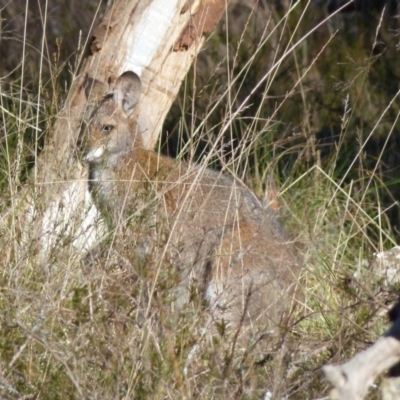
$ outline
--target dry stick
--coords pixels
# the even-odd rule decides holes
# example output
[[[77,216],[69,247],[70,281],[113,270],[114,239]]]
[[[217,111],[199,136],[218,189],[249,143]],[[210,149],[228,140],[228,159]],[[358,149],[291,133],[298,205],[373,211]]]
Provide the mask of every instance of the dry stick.
[[[358,354],[349,361],[342,365],[336,366],[327,365],[322,368],[327,379],[334,387],[330,394],[331,400],[362,400],[366,394],[369,387],[380,374],[399,362],[400,358],[400,317],[397,317],[392,326],[376,343],[366,350]]]

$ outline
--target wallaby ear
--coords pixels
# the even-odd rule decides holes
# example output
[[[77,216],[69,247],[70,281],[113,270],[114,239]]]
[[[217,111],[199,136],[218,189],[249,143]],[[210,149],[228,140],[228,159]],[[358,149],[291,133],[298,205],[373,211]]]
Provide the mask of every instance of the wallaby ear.
[[[85,94],[88,102],[96,102],[102,99],[106,93],[107,89],[106,85],[103,83],[95,79],[87,77],[84,82],[84,84]]]
[[[85,110],[83,117],[84,122],[88,124],[95,106],[103,99],[105,94],[106,94],[107,86],[103,83],[95,79],[89,77],[85,79],[83,87],[84,87],[87,102]]]
[[[115,85],[116,103],[122,108],[128,116],[139,101],[141,93],[141,83],[140,79],[137,74],[131,71],[126,71],[119,77]]]

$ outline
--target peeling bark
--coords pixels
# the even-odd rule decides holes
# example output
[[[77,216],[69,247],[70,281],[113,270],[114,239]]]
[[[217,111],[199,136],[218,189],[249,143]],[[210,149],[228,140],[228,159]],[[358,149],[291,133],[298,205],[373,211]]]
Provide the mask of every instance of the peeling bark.
[[[195,42],[199,40],[203,35],[212,31],[225,11],[227,0],[205,0],[202,2],[196,1],[192,2],[188,1],[188,4],[184,5],[183,11],[189,10],[193,17],[189,19],[188,23],[174,47],[175,50],[186,50]]]

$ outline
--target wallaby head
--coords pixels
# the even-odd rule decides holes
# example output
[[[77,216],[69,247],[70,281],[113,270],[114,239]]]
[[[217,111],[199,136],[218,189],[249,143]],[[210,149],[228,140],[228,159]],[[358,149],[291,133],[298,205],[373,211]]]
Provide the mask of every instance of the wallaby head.
[[[117,80],[115,84],[111,89],[103,83],[95,79],[87,78],[84,83],[85,93],[88,103],[87,110],[85,114],[84,119],[86,125],[84,142],[85,152],[84,160],[90,163],[98,164],[110,159],[114,155],[131,150],[134,147],[141,147],[141,140],[129,118],[134,108],[140,99],[141,89],[141,83],[139,78],[133,71],[125,71]]]

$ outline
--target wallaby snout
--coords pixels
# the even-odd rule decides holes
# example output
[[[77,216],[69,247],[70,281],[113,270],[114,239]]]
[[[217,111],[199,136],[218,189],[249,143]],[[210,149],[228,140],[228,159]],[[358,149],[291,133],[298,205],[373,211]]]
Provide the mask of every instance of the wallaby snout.
[[[248,326],[269,326],[279,323],[290,311],[300,269],[293,244],[285,235],[273,211],[264,208],[257,197],[244,185],[236,179],[218,172],[192,164],[173,160],[143,148],[141,139],[134,121],[129,120],[133,109],[140,99],[141,84],[137,75],[129,71],[121,75],[111,89],[99,81],[87,80],[85,91],[88,101],[88,110],[85,116],[87,148],[86,160],[89,164],[89,186],[94,200],[111,230],[129,227],[133,235],[130,239],[143,255],[152,251],[158,253],[160,269],[166,263],[176,265],[180,278],[176,290],[177,302],[181,304],[190,300],[190,288],[194,285],[207,301],[214,316],[226,320],[233,326],[244,323]],[[148,234],[143,238],[133,224],[145,220]],[[160,231],[166,239],[160,241]]]

